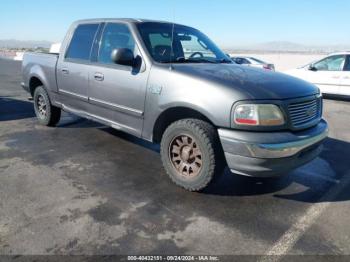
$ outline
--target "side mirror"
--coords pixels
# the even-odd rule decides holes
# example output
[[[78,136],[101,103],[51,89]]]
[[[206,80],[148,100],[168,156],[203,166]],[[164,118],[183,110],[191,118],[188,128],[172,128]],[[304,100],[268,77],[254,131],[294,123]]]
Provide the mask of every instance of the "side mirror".
[[[133,66],[135,61],[134,54],[130,49],[126,48],[122,48],[118,49],[115,49],[112,51],[111,58],[114,63],[117,64],[134,67]]]
[[[311,64],[308,68],[308,70],[313,71],[317,71],[318,70],[315,66]]]

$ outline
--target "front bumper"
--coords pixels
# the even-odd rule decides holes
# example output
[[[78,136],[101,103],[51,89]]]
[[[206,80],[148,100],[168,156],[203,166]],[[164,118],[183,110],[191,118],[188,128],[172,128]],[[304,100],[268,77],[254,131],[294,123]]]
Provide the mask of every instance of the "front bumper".
[[[227,163],[232,172],[244,175],[266,177],[280,175],[305,164],[318,156],[322,150],[322,141],[328,136],[328,124],[322,119],[319,124],[309,129],[297,132],[253,132],[222,129],[218,130],[220,138],[225,155]]]

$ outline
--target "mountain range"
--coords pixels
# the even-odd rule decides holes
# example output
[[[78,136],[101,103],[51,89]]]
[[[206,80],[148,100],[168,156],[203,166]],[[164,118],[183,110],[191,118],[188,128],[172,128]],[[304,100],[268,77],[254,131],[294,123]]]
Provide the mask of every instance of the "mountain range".
[[[36,47],[48,48],[51,46],[52,42],[43,40],[44,41],[27,41],[11,39],[1,40],[0,38],[0,48],[38,48]]]
[[[251,51],[274,52],[312,52],[316,53],[319,52],[323,52],[327,53],[339,51],[350,50],[350,44],[346,45],[305,45],[292,42],[282,41],[272,41],[258,44],[244,45],[238,45],[233,47],[229,47],[225,49],[234,50]]]
[[[227,46],[223,48],[226,52],[239,50],[244,51],[276,52],[324,52],[326,53],[338,51],[350,50],[350,44],[346,45],[305,45],[292,42],[282,41],[273,41],[257,44],[239,45]],[[36,47],[49,48],[53,42],[42,40],[44,41],[27,41],[11,39],[5,40],[0,40],[0,48],[38,48]]]

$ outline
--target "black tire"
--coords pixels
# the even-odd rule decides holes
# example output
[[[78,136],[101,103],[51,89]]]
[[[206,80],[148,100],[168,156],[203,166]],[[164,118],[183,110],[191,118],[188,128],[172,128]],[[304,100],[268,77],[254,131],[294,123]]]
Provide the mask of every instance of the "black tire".
[[[221,174],[225,166],[225,162],[221,144],[218,137],[216,129],[210,124],[204,121],[196,119],[184,119],[175,122],[168,127],[164,133],[161,142],[161,156],[164,168],[173,182],[178,185],[189,191],[199,191],[205,188]],[[201,155],[199,158],[198,148]]]
[[[47,92],[43,86],[40,86],[35,89],[33,99],[34,103],[34,107],[35,113],[40,124],[46,126],[57,126],[55,125],[59,122],[61,115],[61,109],[52,105]]]

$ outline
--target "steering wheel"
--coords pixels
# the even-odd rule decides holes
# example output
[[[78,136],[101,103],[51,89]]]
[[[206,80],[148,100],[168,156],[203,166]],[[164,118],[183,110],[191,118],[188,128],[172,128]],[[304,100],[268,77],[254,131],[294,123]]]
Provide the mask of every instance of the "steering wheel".
[[[199,55],[200,58],[203,58],[204,56],[202,52],[196,52],[192,53],[189,57],[189,58],[193,58],[198,55]]]

